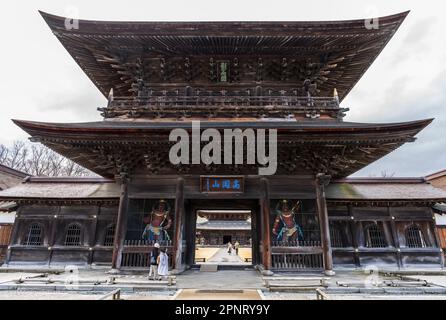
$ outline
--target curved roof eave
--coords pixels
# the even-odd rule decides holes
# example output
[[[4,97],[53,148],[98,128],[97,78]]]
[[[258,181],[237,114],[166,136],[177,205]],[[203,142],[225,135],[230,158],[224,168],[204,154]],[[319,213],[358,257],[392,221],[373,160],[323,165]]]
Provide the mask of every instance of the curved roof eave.
[[[152,51],[167,50],[170,54],[173,48],[183,56],[193,55],[202,46],[211,46],[213,51],[227,51],[226,45],[219,48],[216,41],[205,40],[214,37],[231,37],[230,46],[237,42],[235,53],[240,54],[242,46],[247,46],[249,53],[254,48],[247,38],[256,37],[262,39],[262,47],[254,50],[260,56],[268,51],[277,52],[277,55],[289,55],[289,51],[299,54],[293,46],[287,48],[290,38],[301,39],[308,38],[312,44],[315,38],[321,38],[315,45],[314,55],[333,52],[345,58],[351,55],[352,49],[355,57],[346,59],[355,65],[346,75],[344,71],[348,62],[338,64],[339,71],[328,77],[330,80],[323,91],[323,95],[330,95],[336,86],[341,101],[345,98],[391,39],[409,12],[405,12],[376,18],[379,23],[378,28],[366,28],[365,19],[330,21],[280,21],[260,22],[250,21],[238,22],[234,21],[214,22],[167,22],[155,21],[149,22],[127,21],[99,21],[78,19],[79,28],[73,29],[66,27],[66,22],[72,19],[40,12],[47,24],[72,57],[106,98],[110,90],[120,88],[120,95],[128,95],[131,87],[122,80],[116,68],[96,57],[117,51],[113,49],[116,44],[110,38],[120,39],[126,37],[124,44],[119,49],[120,53],[124,49],[139,53],[144,52],[140,47],[152,47]],[[185,43],[181,37],[196,37],[194,48],[184,49],[182,54],[178,49]],[[335,49],[326,47],[326,43],[336,42]],[[160,37],[168,37],[168,45],[158,39]],[[147,43],[150,37],[154,38],[152,44]],[[120,61],[117,65],[124,67],[125,63]],[[279,46],[277,39],[282,37]],[[272,41],[264,41],[268,37]],[[308,43],[303,48],[308,49]],[[232,37],[238,41],[233,41]]]

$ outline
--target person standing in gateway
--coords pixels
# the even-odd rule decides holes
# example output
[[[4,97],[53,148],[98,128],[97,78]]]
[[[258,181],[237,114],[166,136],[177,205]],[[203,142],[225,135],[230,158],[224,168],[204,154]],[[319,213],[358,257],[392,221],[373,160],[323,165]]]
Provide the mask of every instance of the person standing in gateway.
[[[158,257],[158,274],[161,276],[160,279],[169,275],[168,270],[168,256],[165,249],[164,248],[160,250],[160,253]]]
[[[153,273],[153,280],[156,280],[158,277],[158,265],[159,249],[160,245],[157,243],[155,243],[154,248],[151,252],[150,255],[150,264],[149,277],[149,281]]]
[[[234,245],[235,250],[236,254],[237,255],[238,255],[240,244],[237,240]]]
[[[231,242],[229,240],[228,244],[227,242],[228,254],[231,255],[233,247]]]

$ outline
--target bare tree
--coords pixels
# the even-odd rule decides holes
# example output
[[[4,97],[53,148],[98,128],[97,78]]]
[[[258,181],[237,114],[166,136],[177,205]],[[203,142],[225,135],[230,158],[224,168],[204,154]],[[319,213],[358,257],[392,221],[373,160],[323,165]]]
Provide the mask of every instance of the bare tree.
[[[381,173],[381,177],[388,178],[393,177],[395,174],[395,172],[391,172],[391,173],[386,170],[382,170]]]
[[[8,160],[7,161],[7,165],[12,168],[19,170],[23,170],[24,168],[24,158],[26,154],[26,152],[24,152],[25,146],[25,142],[21,141],[14,141],[13,145],[12,146],[9,150]]]
[[[5,165],[17,170],[23,171],[35,176],[91,176],[95,174],[83,167],[64,157],[50,149],[40,144],[32,144],[21,141],[15,141],[10,148],[0,144],[0,164]]]
[[[5,145],[1,144],[0,145],[0,163],[5,163],[8,156],[9,149],[8,151],[8,149]]]

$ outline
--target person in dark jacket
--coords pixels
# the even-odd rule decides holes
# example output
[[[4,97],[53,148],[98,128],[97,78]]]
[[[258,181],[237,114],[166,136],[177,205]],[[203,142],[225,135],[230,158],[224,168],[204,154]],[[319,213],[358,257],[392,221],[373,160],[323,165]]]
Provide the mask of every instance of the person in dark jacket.
[[[157,280],[158,278],[158,261],[159,251],[160,245],[157,243],[155,243],[154,248],[151,252],[149,257],[150,261],[149,279],[150,281],[152,274],[153,276],[152,280]]]

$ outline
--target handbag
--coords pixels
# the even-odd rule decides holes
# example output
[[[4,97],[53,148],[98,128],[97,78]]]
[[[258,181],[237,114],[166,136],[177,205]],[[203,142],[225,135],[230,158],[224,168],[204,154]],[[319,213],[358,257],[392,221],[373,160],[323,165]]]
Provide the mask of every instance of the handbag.
[[[150,263],[151,264],[156,264],[156,260],[153,254],[153,252],[151,252]]]

